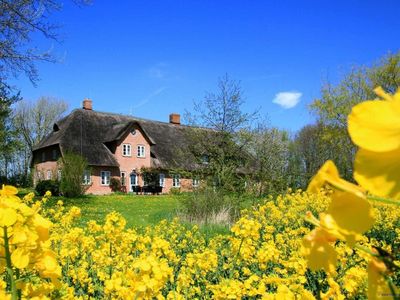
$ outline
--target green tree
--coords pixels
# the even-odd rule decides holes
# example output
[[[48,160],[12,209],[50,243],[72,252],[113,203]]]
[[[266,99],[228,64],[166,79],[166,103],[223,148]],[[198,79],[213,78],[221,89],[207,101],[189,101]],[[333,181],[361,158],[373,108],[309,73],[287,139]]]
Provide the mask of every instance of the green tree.
[[[320,98],[313,101],[309,108],[317,117],[319,122],[324,125],[324,129],[322,142],[331,145],[332,149],[331,153],[336,155],[327,157],[334,160],[345,179],[352,179],[352,169],[351,162],[354,160],[355,148],[352,143],[347,132],[347,117],[353,106],[360,102],[376,98],[373,89],[378,86],[382,86],[387,91],[392,93],[398,89],[400,85],[400,52],[393,54],[389,54],[371,66],[354,66],[343,78],[338,84],[326,83],[322,88]]]
[[[12,156],[18,144],[16,136],[17,134],[15,130],[12,125],[12,112],[11,105],[15,103],[20,100],[19,94],[12,94],[12,89],[0,80],[0,154],[0,165],[1,163],[0,175],[7,178],[10,174],[9,167],[12,160]]]
[[[63,156],[59,161],[59,167],[61,170],[61,175],[60,190],[64,196],[69,197],[78,197],[83,195],[87,188],[88,187],[82,184],[84,171],[88,168],[86,160],[81,156],[77,154],[70,152],[66,152]]]

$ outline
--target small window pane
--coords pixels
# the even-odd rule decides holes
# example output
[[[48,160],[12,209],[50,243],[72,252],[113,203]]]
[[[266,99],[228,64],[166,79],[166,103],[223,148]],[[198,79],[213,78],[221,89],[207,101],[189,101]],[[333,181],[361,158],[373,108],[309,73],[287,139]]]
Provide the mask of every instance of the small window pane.
[[[172,180],[173,178],[173,187],[180,187],[180,175],[178,174],[174,174],[176,175],[173,175]]]
[[[165,187],[165,174],[161,174],[163,173],[159,174],[159,186],[161,187]]]

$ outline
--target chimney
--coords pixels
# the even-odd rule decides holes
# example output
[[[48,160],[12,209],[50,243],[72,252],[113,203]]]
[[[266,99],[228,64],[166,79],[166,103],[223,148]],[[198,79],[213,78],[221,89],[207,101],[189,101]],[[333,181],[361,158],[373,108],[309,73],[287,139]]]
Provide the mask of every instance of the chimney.
[[[92,110],[92,100],[88,98],[85,98],[83,101],[83,109],[88,110]]]
[[[169,122],[172,124],[180,125],[180,114],[175,113],[171,113],[169,116]]]

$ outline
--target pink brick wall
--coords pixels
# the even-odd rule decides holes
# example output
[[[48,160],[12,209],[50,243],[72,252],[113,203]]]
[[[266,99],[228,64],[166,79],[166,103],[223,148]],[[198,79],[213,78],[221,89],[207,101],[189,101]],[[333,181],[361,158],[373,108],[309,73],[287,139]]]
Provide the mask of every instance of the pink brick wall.
[[[117,178],[119,178],[119,172],[118,168],[114,167],[90,167],[91,175],[91,183],[86,191],[87,194],[93,194],[97,195],[108,194],[112,192],[110,186],[101,184],[101,171],[110,171],[111,175],[111,179],[112,177]]]
[[[151,164],[150,147],[149,143],[145,137],[142,131],[136,125],[134,136],[130,133],[120,142],[116,149],[115,156],[118,161],[120,165],[120,172],[125,172],[127,190],[130,191],[130,174],[135,173],[139,175],[142,167],[150,168]],[[123,156],[123,145],[128,143],[131,147],[131,156]],[[138,146],[140,145],[145,147],[145,153],[144,157],[138,157]],[[138,185],[143,186],[143,181],[141,177],[142,176],[138,176]]]

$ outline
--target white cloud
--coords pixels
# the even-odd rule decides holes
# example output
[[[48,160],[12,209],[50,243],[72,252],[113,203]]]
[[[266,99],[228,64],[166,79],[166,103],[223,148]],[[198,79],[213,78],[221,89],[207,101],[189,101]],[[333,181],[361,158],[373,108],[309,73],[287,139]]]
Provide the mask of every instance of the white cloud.
[[[283,108],[285,109],[289,109],[295,107],[300,101],[300,99],[302,95],[302,93],[298,92],[281,92],[276,94],[274,99],[273,102],[279,105]]]

